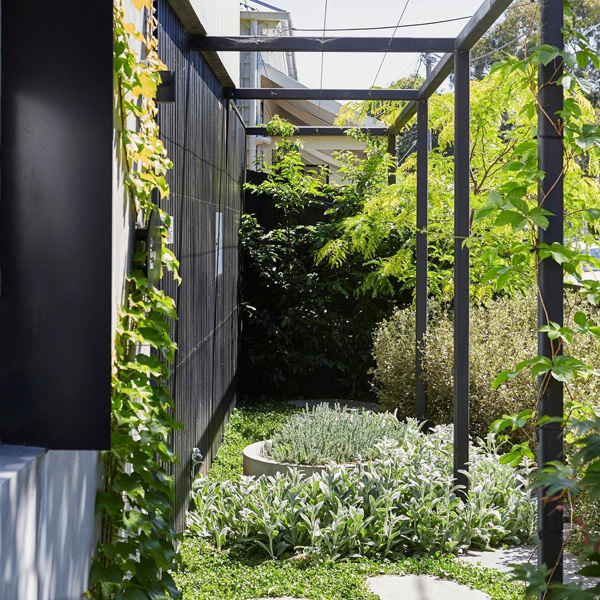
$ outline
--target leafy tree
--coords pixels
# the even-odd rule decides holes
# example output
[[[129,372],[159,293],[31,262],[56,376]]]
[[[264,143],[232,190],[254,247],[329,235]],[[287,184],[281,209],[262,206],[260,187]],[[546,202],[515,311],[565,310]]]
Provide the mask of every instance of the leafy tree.
[[[477,42],[472,51],[472,73],[478,80],[490,72],[492,64],[509,56],[514,56],[521,59],[527,56],[529,49],[537,45],[537,28],[539,3],[522,1],[512,4],[505,12],[502,19],[483,37]],[[572,23],[575,29],[584,34],[592,50],[596,52],[600,49],[600,3],[596,0],[571,0],[570,9],[573,13]],[[592,65],[587,65],[586,72],[590,83],[582,89],[596,108],[600,107],[600,70]],[[575,52],[581,49],[581,39],[577,36],[567,36],[565,40],[568,51]],[[577,72],[582,75],[581,67]]]
[[[474,211],[491,202],[499,191],[518,203],[537,200],[537,144],[535,137],[537,121],[535,96],[531,91],[531,73],[516,69],[509,74],[496,72],[472,84],[471,137],[471,202]],[[382,188],[367,197],[362,211],[341,221],[338,237],[329,241],[319,252],[319,258],[333,265],[342,264],[347,252],[361,252],[367,262],[377,267],[361,287],[362,291],[382,289],[413,291],[415,278],[416,155],[412,154],[399,169],[396,185]],[[452,94],[433,96],[430,101],[430,125],[437,139],[437,146],[429,156],[429,221],[430,293],[443,301],[450,301],[453,295],[453,177],[454,98]],[[518,214],[504,214],[499,224],[510,225],[505,219],[514,218],[516,232],[501,228],[479,227],[470,241],[472,252],[471,266],[472,292],[474,300],[482,302],[498,293],[511,294],[529,289],[534,285],[534,276],[527,270],[521,268],[514,257],[515,234],[523,241],[531,237],[533,230],[522,217],[517,220]],[[565,188],[569,227],[576,232],[585,232],[586,207],[595,204],[599,190],[597,179],[598,162],[595,154],[586,153],[570,161],[566,175]],[[595,119],[593,107],[575,88],[568,103],[578,114],[578,123]],[[547,222],[541,207],[530,214],[537,226]],[[503,276],[497,281],[487,274],[492,263]],[[584,138],[579,137],[579,144],[585,144]],[[510,277],[519,272],[521,277]]]
[[[371,363],[371,333],[377,323],[392,311],[392,300],[376,294],[357,297],[355,291],[375,267],[364,262],[362,255],[348,256],[343,268],[315,262],[315,252],[336,235],[338,222],[360,210],[366,196],[386,186],[390,159],[378,146],[368,150],[366,159],[360,159],[350,152],[340,156],[343,185],[325,185],[322,171],[307,170],[301,159],[301,143],[292,138],[293,128],[276,117],[266,129],[273,135],[283,135],[264,183],[247,185],[247,189],[273,204],[277,212],[277,225],[268,231],[254,215],[242,215],[241,239],[244,250],[246,287],[244,343],[254,376],[263,382],[267,380],[288,394],[296,392],[307,377],[322,367],[328,368],[345,388],[354,394],[366,383]],[[311,210],[321,215],[312,225],[305,214]]]

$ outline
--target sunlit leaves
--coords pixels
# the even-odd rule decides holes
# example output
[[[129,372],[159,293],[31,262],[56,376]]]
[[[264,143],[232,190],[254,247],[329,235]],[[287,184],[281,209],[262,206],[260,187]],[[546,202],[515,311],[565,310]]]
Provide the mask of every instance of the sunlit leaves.
[[[176,319],[174,302],[161,290],[154,287],[141,272],[133,270],[127,280],[127,296],[115,334],[112,388],[112,423],[111,450],[104,454],[106,482],[97,497],[97,510],[102,516],[105,535],[99,545],[90,576],[90,595],[99,600],[180,597],[169,571],[178,557],[173,547],[177,536],[171,523],[174,502],[173,481],[164,467],[178,461],[169,444],[173,430],[180,426],[172,417],[173,401],[169,393],[170,362],[174,360],[176,345],[171,339],[168,319]],[[119,131],[127,187],[142,220],[147,218],[152,210],[157,210],[163,226],[163,265],[176,273],[178,263],[172,252],[164,247],[169,215],[152,202],[152,191],[157,190],[162,198],[169,196],[165,175],[172,165],[159,138],[154,98],[163,66],[156,53],[157,41],[151,36],[147,38],[131,24],[125,22],[122,7],[117,2],[114,12],[114,66],[122,125]],[[156,21],[150,0],[133,0],[136,10],[148,10],[149,29],[153,28]],[[132,44],[145,44],[146,61],[142,64]],[[145,252],[137,251],[133,259],[138,261],[145,259]]]

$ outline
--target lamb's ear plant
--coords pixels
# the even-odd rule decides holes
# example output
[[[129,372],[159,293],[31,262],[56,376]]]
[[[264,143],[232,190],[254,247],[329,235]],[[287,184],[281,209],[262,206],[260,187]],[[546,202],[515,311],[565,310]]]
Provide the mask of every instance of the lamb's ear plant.
[[[402,442],[388,439],[376,444],[374,460],[349,467],[330,465],[320,473],[306,479],[296,471],[274,477],[242,477],[240,481],[211,482],[207,477],[194,482],[193,504],[188,523],[190,531],[209,540],[218,548],[231,547],[260,550],[273,560],[296,554],[310,554],[319,559],[336,560],[345,557],[366,557],[387,558],[434,552],[458,552],[472,546],[487,548],[504,543],[529,542],[535,533],[535,507],[527,481],[528,465],[517,468],[500,464],[498,451],[493,436],[472,449],[471,490],[467,504],[458,496],[452,473],[452,432],[449,426],[437,428],[425,435],[414,420],[405,424]]]

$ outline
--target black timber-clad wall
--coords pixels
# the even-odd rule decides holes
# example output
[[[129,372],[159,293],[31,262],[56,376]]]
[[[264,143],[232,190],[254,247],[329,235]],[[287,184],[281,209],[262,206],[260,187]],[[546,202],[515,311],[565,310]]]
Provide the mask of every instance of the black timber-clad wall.
[[[20,0],[2,3],[1,125],[0,272],[0,443],[32,445],[55,449],[106,449],[110,447],[111,296],[113,117],[113,4],[100,0],[80,2]]]
[[[173,326],[174,338],[178,345],[172,380],[172,391],[175,401],[175,418],[184,424],[184,431],[175,433],[174,446],[181,462],[175,471],[176,509],[176,526],[182,530],[191,484],[193,448],[197,447],[205,457],[202,471],[206,471],[221,442],[224,425],[238,397],[239,271],[238,233],[243,194],[245,147],[245,133],[243,124],[224,96],[221,84],[200,53],[190,51],[185,30],[166,0],[158,0],[159,54],[169,70],[176,71],[176,103],[159,105],[159,123],[162,137],[174,166],[169,176],[171,195],[165,207],[174,218],[172,249],[180,260],[182,282],[179,287],[168,281],[164,288],[176,301],[179,319]],[[222,213],[222,272],[218,275],[217,242],[217,213]]]

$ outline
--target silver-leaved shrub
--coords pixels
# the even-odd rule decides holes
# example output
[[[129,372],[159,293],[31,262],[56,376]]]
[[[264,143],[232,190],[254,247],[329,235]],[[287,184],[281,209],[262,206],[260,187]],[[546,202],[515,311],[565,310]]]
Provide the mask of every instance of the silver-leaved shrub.
[[[537,394],[537,382],[529,378],[525,371],[496,389],[492,389],[492,383],[501,370],[537,354],[537,298],[533,289],[527,296],[501,297],[484,305],[472,306],[470,328],[470,424],[472,437],[485,437],[491,423],[506,414],[516,414],[536,406]],[[398,410],[398,417],[415,416],[414,372],[415,338],[414,325],[414,307],[396,311],[392,318],[381,323],[374,334],[374,384],[381,402],[388,410]],[[453,319],[451,310],[431,304],[424,361],[424,378],[427,389],[427,418],[431,424],[451,423],[453,416]],[[585,362],[596,365],[600,350],[600,340],[592,336],[574,336],[569,352]],[[571,385],[572,395],[587,404],[600,408],[600,378],[574,380]],[[565,324],[576,330],[573,318],[574,313],[582,309],[593,320],[600,319],[600,309],[584,305],[582,300],[573,294],[567,293],[567,304],[574,308],[565,315]]]
[[[332,462],[340,464],[373,459],[376,454],[376,444],[385,438],[402,442],[407,425],[398,421],[395,415],[387,412],[381,413],[353,410],[346,410],[337,403],[332,409],[328,404],[322,403],[311,408],[307,406],[301,413],[289,417],[276,434],[265,444],[265,456],[281,462],[311,465],[322,465]]]
[[[501,464],[493,435],[471,449],[470,486],[467,503],[461,498],[452,478],[452,426],[438,426],[429,433],[422,433],[417,423],[411,420],[405,425],[403,441],[385,439],[376,444],[374,460],[350,466],[330,465],[320,473],[304,478],[292,469],[288,475],[245,477],[238,481],[212,482],[204,477],[194,482],[193,509],[189,514],[188,523],[191,531],[212,541],[217,548],[231,547],[263,549],[272,559],[295,553],[307,553],[334,560],[344,557],[383,557],[404,556],[422,552],[458,552],[472,546],[487,548],[500,544],[530,542],[535,534],[535,505],[526,479],[532,467],[527,465],[516,468]]]

